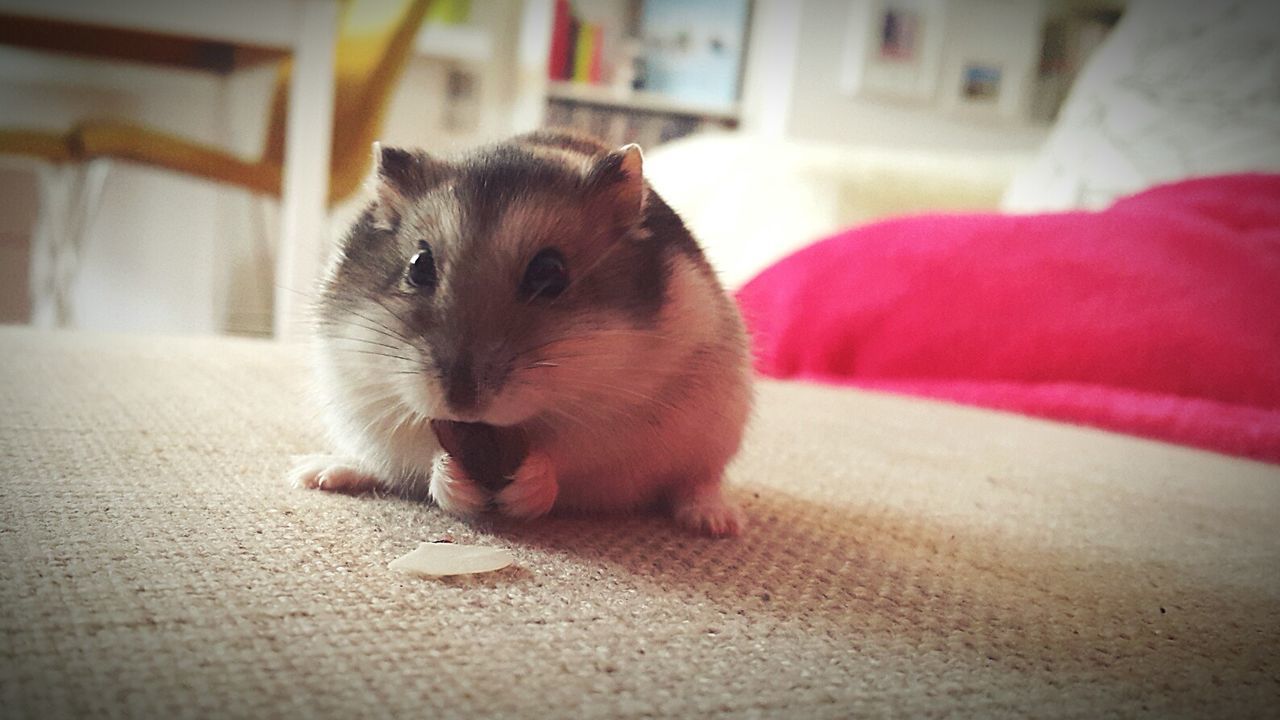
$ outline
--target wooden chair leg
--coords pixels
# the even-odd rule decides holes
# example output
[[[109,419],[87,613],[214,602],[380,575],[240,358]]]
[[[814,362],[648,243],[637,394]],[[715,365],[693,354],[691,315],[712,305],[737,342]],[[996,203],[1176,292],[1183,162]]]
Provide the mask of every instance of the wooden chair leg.
[[[41,327],[55,327],[58,323],[58,259],[59,238],[65,237],[70,203],[70,174],[65,166],[41,166],[37,171],[39,186],[40,206],[31,239],[30,269],[31,321],[33,325]]]
[[[39,170],[41,206],[32,241],[31,264],[32,324],[41,327],[70,327],[74,325],[73,293],[93,221],[99,207],[109,168],[109,160],[96,159],[86,163],[46,166]]]

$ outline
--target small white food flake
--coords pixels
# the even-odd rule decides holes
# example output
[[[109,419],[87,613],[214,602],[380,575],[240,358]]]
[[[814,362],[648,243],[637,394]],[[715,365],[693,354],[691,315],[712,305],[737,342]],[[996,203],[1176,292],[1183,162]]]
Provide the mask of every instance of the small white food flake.
[[[462,545],[449,542],[423,542],[413,551],[391,562],[388,567],[393,570],[413,575],[428,577],[438,577],[484,573],[502,569],[512,564],[514,560],[510,552],[502,548]]]

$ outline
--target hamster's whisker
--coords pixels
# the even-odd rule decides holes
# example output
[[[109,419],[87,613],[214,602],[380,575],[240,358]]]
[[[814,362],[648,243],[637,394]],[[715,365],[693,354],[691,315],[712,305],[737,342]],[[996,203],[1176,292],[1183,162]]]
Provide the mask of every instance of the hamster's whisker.
[[[357,317],[373,324],[379,328],[389,333],[397,339],[406,342],[408,341],[403,334],[390,327],[385,323],[379,320],[358,312],[351,310],[351,314]]]
[[[305,300],[305,304],[300,308],[301,312],[289,322],[294,325],[305,328],[311,328],[324,323],[325,319],[322,314],[324,299],[324,293],[318,288],[308,292],[274,283],[273,288],[293,294]]]
[[[391,407],[378,414],[362,428],[361,434],[366,434],[371,431],[377,426],[389,421],[400,413],[404,413],[406,409],[403,405],[397,404],[392,404]],[[397,422],[393,427],[393,433],[395,428],[399,427],[401,423]]]
[[[348,320],[337,323],[332,323],[331,326],[341,326],[369,331],[386,339],[408,344],[404,338],[389,330],[380,327],[372,326]]]
[[[610,329],[593,331],[588,336],[595,337],[638,337],[664,339],[672,339],[676,337],[668,333],[662,333],[653,331],[625,329]]]
[[[340,347],[334,349],[343,352],[368,355],[381,357],[398,360],[411,363],[417,363],[418,360],[400,355],[372,350],[353,348],[346,348]]]
[[[546,349],[551,346],[562,343],[570,345],[581,338],[576,337],[567,339],[561,338],[522,350],[510,356],[509,362],[513,364],[525,357]],[[561,358],[586,357],[601,357],[617,354],[606,352],[575,352],[576,348],[570,347],[565,350],[543,355],[539,360],[553,360]]]
[[[675,405],[668,403],[648,394],[626,387],[612,384],[593,381],[578,378],[567,384],[571,386],[575,385],[579,387],[592,388],[608,391],[615,397],[626,395],[668,409],[676,409]]]
[[[387,421],[398,413],[406,412],[413,413],[413,409],[406,405],[396,390],[388,390],[369,402],[361,403],[360,407],[365,410],[371,410],[383,404],[387,406],[375,415],[363,428],[361,432],[366,433],[373,429],[374,427]]]
[[[556,338],[525,349],[511,355],[512,361],[545,348],[552,345],[563,341],[563,338]]]
[[[402,415],[392,426],[388,435],[395,435],[407,422],[412,426],[416,425],[418,421],[418,413],[411,408],[405,407],[406,411]]]
[[[595,427],[607,427],[609,422],[615,419],[614,414],[607,412],[596,403],[571,393],[559,396],[557,401],[565,404],[578,415],[582,415],[596,423]],[[617,408],[610,408],[611,411]]]
[[[388,358],[413,363],[418,361],[414,358],[405,356],[397,353],[385,352],[381,350],[370,349],[355,347],[335,347],[334,350],[347,353],[368,355]]]
[[[556,401],[569,405],[572,410],[577,411],[577,414],[570,413],[558,407],[552,406],[546,406],[545,411],[570,420],[588,431],[595,432],[600,422],[608,419],[605,414],[585,403],[576,401],[571,395],[559,395]],[[530,386],[534,384],[515,376],[509,386]],[[597,426],[592,426],[578,415],[583,415],[597,422]],[[545,417],[541,422],[546,423]]]
[[[558,301],[560,297],[564,297],[580,281],[585,277],[589,277],[600,265],[621,247],[625,244],[621,242],[615,242],[609,246],[607,250],[599,255],[593,263],[580,273],[574,275],[570,280],[564,293],[551,300],[550,304],[554,304]]]
[[[364,402],[354,403],[350,407],[364,411],[371,410],[381,405],[391,402],[393,406],[397,404],[398,396],[393,392],[389,392],[373,398],[368,399]]]
[[[297,295],[308,300],[317,301],[321,298],[320,294],[314,291],[308,292],[278,284],[273,284],[274,288]]]
[[[364,350],[370,353],[414,363],[420,362],[411,356],[406,357],[404,353],[412,351],[410,349],[369,339],[340,336],[326,336],[326,339],[334,343],[332,349],[336,351],[349,352]]]
[[[316,327],[317,334],[320,338],[328,340],[358,339],[346,333],[351,329],[363,330],[374,334],[385,340],[400,340],[388,333],[377,328],[348,320],[341,321],[324,321]]]
[[[350,310],[351,314],[373,325],[373,327],[348,320],[327,319],[322,321],[325,325],[346,325],[352,327],[368,330],[385,336],[391,339],[403,342],[408,343],[408,339],[398,332],[378,320]]]
[[[637,337],[666,340],[673,339],[673,336],[667,333],[639,330],[592,330],[555,338],[521,350],[511,356],[513,361],[551,346],[558,344],[569,344],[578,341],[587,341],[604,337]]]
[[[569,360],[575,360],[608,359],[621,360],[616,353],[610,352],[600,352],[598,353],[573,353],[550,355],[544,356],[539,360],[549,362],[559,362]],[[623,364],[619,364],[612,369],[624,369],[629,366]],[[593,365],[593,367],[601,367],[599,366]]]
[[[371,298],[381,307],[389,313],[389,314],[403,325],[410,325],[402,316],[387,305],[378,297],[375,296]]]
[[[389,393],[368,401],[351,405],[351,409],[362,413],[373,409],[378,406],[389,402],[390,406],[379,412],[359,430],[359,434],[364,435],[370,431],[378,424],[401,409],[402,405],[398,401],[394,393]]]
[[[549,407],[545,409],[555,415],[566,419],[575,423],[581,427],[589,431],[593,429],[591,425],[581,418],[574,414],[565,411],[555,407]]]
[[[338,342],[351,342],[371,346],[383,348],[399,352],[404,349],[402,346],[397,346],[377,341],[360,338],[341,336],[330,336],[328,339]]]

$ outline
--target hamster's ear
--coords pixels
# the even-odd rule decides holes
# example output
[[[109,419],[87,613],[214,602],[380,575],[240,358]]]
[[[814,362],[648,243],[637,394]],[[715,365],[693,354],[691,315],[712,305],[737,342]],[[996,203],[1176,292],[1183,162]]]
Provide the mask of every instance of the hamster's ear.
[[[416,152],[394,147],[384,146],[376,140],[373,144],[373,157],[376,168],[376,184],[379,201],[394,206],[421,197],[434,185],[442,180],[447,170],[446,165],[422,152]]]
[[[643,155],[639,146],[633,143],[607,154],[594,162],[587,174],[586,181],[587,186],[607,193],[622,217],[629,223],[638,222],[642,216],[646,197],[646,189],[643,173]]]

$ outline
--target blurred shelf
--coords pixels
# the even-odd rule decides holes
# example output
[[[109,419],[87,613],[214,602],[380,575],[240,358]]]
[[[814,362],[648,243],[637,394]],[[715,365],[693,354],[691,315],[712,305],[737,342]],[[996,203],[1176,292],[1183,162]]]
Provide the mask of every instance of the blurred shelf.
[[[730,106],[693,103],[677,99],[658,93],[639,91],[622,91],[612,87],[560,81],[554,81],[547,84],[547,99],[639,112],[686,116],[735,123],[739,120],[739,109],[736,103]]]
[[[427,23],[415,37],[415,51],[417,55],[437,59],[470,62],[487,62],[493,57],[493,40],[491,35],[486,29],[469,25],[449,25],[437,23]]]

